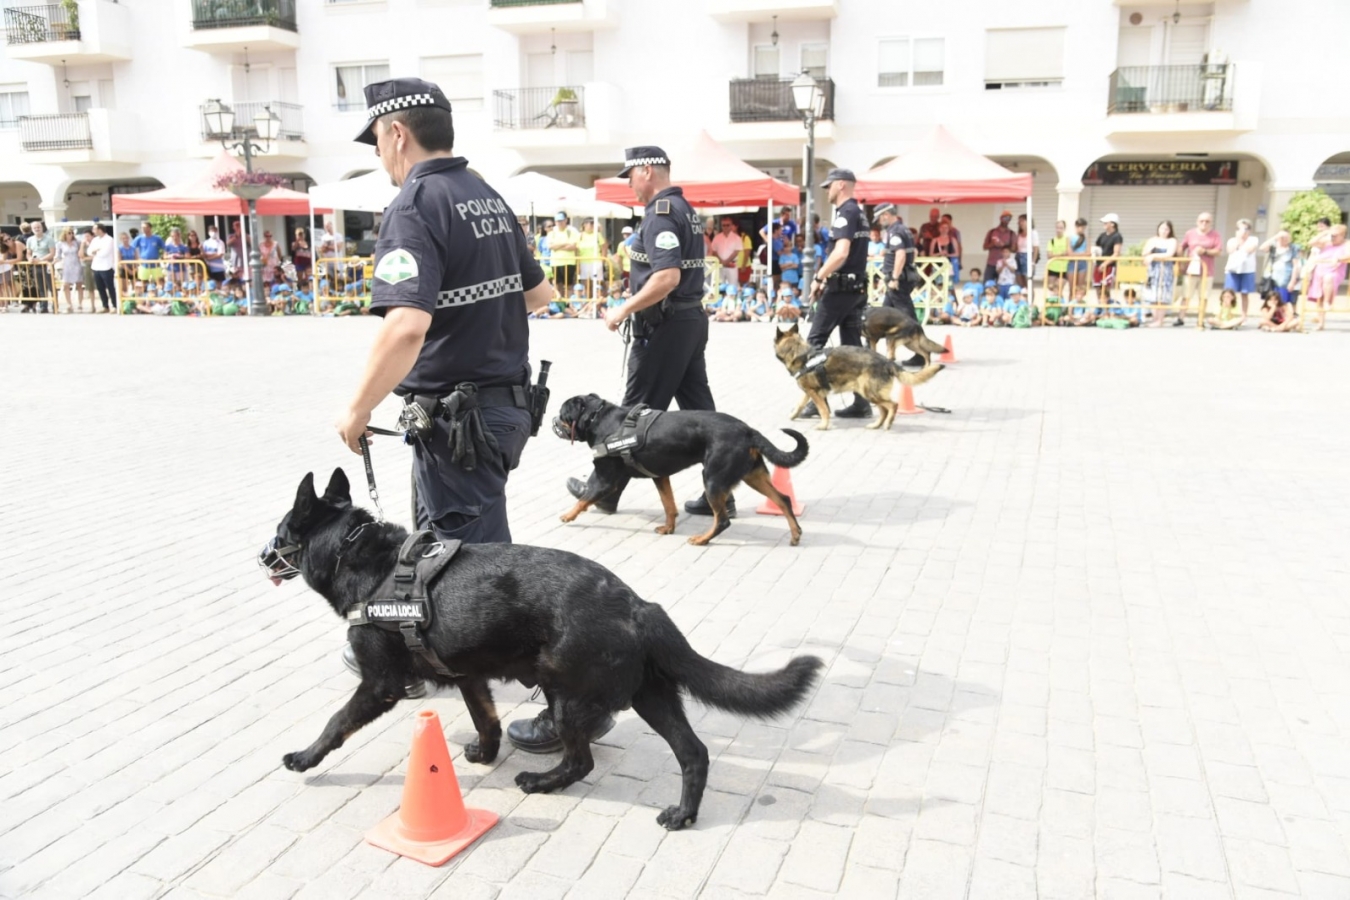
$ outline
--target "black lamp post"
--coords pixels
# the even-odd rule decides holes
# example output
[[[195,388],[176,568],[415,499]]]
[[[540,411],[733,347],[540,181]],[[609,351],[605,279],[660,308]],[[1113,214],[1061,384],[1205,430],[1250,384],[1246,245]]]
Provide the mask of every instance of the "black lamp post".
[[[802,271],[802,284],[809,287],[814,274],[815,264],[815,236],[812,219],[814,180],[814,130],[816,119],[824,112],[825,92],[815,78],[804,71],[792,82],[791,89],[795,107],[803,117],[807,133],[805,172],[805,205],[802,225],[804,229],[809,229],[803,250]]]
[[[279,134],[281,119],[265,105],[253,116],[252,127],[236,123],[233,109],[217,99],[208,101],[203,112],[208,131],[230,152],[242,152],[246,171],[252,174],[253,153],[266,153]],[[270,184],[234,184],[229,190],[248,202],[250,245],[249,259],[250,279],[250,315],[266,316],[268,312],[267,299],[264,295],[256,201],[271,190]]]

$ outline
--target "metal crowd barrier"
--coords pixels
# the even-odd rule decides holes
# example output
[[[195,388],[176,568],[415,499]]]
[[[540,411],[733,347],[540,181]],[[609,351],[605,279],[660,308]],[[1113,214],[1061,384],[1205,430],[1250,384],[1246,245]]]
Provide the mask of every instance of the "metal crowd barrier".
[[[207,291],[206,282],[212,278],[204,262],[197,259],[184,259],[162,260],[119,260],[116,265],[117,301],[117,313],[122,315],[124,301],[132,301],[138,308],[145,302],[169,302],[181,300],[190,304],[202,315],[211,315],[210,304],[201,302]]]
[[[949,257],[916,257],[915,266],[921,281],[913,289],[911,296],[921,324],[926,324],[931,315],[932,309],[943,307],[950,292],[954,291],[958,286],[953,280],[953,272]],[[867,272],[869,305],[881,305],[887,290],[882,258],[869,258]]]
[[[0,278],[0,288],[5,302],[17,300],[25,304],[50,303],[49,309],[55,311],[58,281],[53,263],[10,260],[9,265],[13,266],[8,275],[8,279]]]
[[[373,257],[346,256],[342,257],[321,257],[317,259],[311,272],[313,303],[310,311],[315,316],[337,311],[340,304],[355,303],[363,309],[368,309],[371,295],[371,279],[373,275]]]

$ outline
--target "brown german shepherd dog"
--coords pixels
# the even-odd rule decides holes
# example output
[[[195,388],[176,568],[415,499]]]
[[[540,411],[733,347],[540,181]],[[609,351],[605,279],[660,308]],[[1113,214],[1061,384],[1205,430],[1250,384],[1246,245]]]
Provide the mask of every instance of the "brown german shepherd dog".
[[[871,350],[855,346],[842,346],[815,351],[800,335],[795,323],[790,329],[777,331],[774,338],[774,352],[804,392],[804,396],[790,416],[794,419],[802,413],[808,402],[814,402],[820,416],[819,430],[829,429],[830,413],[827,397],[830,392],[855,392],[880,408],[883,413],[868,429],[889,429],[895,416],[903,385],[917,385],[928,381],[945,367],[939,364],[931,364],[916,373],[906,372],[896,363]],[[821,364],[807,366],[822,356]]]
[[[874,352],[883,337],[887,342],[887,355],[890,360],[895,361],[897,344],[902,344],[913,353],[923,357],[925,367],[932,364],[932,354],[945,352],[945,347],[927,337],[921,325],[914,319],[899,310],[888,307],[871,307],[863,313],[863,334]]]

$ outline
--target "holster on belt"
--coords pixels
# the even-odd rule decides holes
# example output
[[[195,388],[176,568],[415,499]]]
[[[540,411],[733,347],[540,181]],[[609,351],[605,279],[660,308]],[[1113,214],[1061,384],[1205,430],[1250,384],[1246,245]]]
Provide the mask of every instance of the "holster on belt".
[[[827,290],[839,292],[864,292],[866,288],[866,280],[851,273],[836,272],[826,277],[825,282]]]
[[[477,396],[477,384],[470,382],[464,382],[457,385],[453,392],[440,399],[440,415],[446,421],[449,434],[448,444],[453,462],[469,472],[474,471],[480,455],[491,453],[500,453],[499,445],[494,435],[486,429],[483,423]]]

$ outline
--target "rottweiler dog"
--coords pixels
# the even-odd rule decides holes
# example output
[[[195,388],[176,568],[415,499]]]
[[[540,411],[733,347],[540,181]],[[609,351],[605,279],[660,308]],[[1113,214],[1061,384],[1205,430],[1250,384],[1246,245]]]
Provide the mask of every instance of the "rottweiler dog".
[[[463,751],[469,762],[490,763],[497,757],[502,732],[488,681],[513,679],[543,689],[564,747],[561,762],[550,771],[518,773],[515,782],[525,793],[560,791],[585,777],[594,767],[588,736],[607,715],[631,707],[670,745],[682,769],[681,800],[656,817],[666,829],[678,830],[695,823],[707,778],[709,754],[684,715],[681,691],[707,704],[739,715],[769,717],[791,710],[807,696],[823,663],[816,656],[796,656],[777,672],[749,674],[699,656],[660,605],[645,602],[608,569],[570,552],[514,544],[463,545],[428,590],[435,616],[421,638],[455,676],[447,678],[407,647],[401,634],[370,625],[353,625],[348,632],[363,680],[310,747],[283,756],[284,767],[299,772],[313,768],[357,730],[396,706],[409,682],[423,679],[459,688],[478,735]],[[387,595],[406,530],[353,505],[347,476],[339,467],[320,498],[311,472],[301,482],[293,505],[258,559],[276,585],[299,574],[345,620],[354,608]]]
[[[945,347],[927,337],[921,325],[913,318],[901,311],[890,307],[878,306],[867,309],[863,315],[863,332],[871,350],[875,352],[880,340],[885,339],[887,343],[887,355],[891,362],[895,360],[897,343],[903,345],[913,353],[923,358],[924,367],[931,364],[932,354],[945,352]]]
[[[803,391],[803,398],[791,414],[794,419],[802,413],[808,402],[814,402],[822,420],[816,430],[829,429],[830,410],[826,397],[831,392],[855,392],[882,409],[882,415],[867,428],[889,430],[894,419],[903,385],[919,385],[933,378],[944,366],[934,363],[915,373],[906,372],[899,365],[875,352],[859,346],[840,346],[814,351],[801,336],[795,323],[788,330],[776,330],[774,337],[774,352]]]
[[[651,475],[631,468],[619,456],[599,456],[579,500],[560,520],[569,522],[634,477],[653,477],[663,506],[666,521],[655,529],[658,534],[674,534],[677,511],[668,476],[702,462],[705,494],[715,517],[708,532],[688,538],[690,544],[705,545],[731,525],[725,501],[737,484],[743,482],[775,503],[788,521],[792,545],[798,545],[802,531],[787,499],[773,484],[764,460],[786,469],[805,461],[809,447],[803,435],[791,429],[783,429],[797,444],[788,454],[775,447],[766,437],[738,419],[722,412],[684,410],[662,412],[647,431],[645,445],[633,452],[633,459]],[[568,441],[583,441],[595,448],[619,432],[631,408],[614,405],[594,394],[573,397],[564,402],[552,425],[555,435]]]

